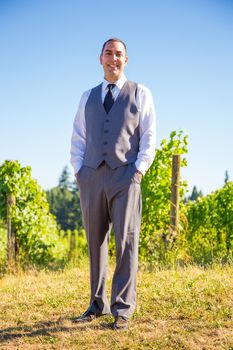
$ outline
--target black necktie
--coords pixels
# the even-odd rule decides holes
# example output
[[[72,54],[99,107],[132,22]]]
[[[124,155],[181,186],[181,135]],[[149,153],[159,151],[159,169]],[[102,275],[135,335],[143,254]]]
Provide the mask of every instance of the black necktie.
[[[104,102],[103,104],[105,109],[106,113],[108,113],[112,107],[113,103],[114,103],[114,99],[112,93],[112,91],[111,91],[115,86],[115,84],[108,84],[107,87],[108,87],[108,91],[105,97]]]

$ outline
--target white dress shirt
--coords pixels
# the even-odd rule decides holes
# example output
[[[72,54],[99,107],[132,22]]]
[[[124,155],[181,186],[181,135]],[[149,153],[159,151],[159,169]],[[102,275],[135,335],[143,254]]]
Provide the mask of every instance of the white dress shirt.
[[[140,132],[139,150],[135,164],[136,168],[144,175],[152,163],[155,155],[156,137],[156,117],[152,94],[148,88],[140,84],[137,84],[136,102],[139,114],[139,134]],[[71,162],[75,174],[79,171],[83,164],[86,146],[86,134],[85,111],[85,106],[91,91],[91,89],[83,93],[75,118],[73,126],[73,130],[71,142]],[[121,89],[126,81],[125,75],[122,75],[120,79],[114,83],[116,86],[112,89],[113,99],[116,100],[119,94]],[[110,83],[105,79],[102,84],[102,104],[108,90],[107,85]]]

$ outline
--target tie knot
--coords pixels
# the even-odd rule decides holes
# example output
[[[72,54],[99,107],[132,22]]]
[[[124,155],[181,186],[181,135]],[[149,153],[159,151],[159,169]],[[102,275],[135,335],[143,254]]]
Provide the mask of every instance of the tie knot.
[[[113,84],[108,84],[107,86],[108,90],[111,90],[117,85]]]

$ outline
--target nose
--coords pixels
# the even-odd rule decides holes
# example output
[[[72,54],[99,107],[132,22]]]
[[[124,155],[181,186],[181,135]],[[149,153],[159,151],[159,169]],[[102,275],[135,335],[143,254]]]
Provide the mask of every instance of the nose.
[[[115,61],[117,59],[117,55],[116,54],[112,54],[112,59]]]

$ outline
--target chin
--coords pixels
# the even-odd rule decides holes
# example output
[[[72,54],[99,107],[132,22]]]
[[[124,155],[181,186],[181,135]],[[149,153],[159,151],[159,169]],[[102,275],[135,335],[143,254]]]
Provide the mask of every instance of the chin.
[[[113,82],[118,80],[120,76],[119,74],[110,74],[112,75],[108,75],[106,79],[106,80],[110,81],[114,81]]]

